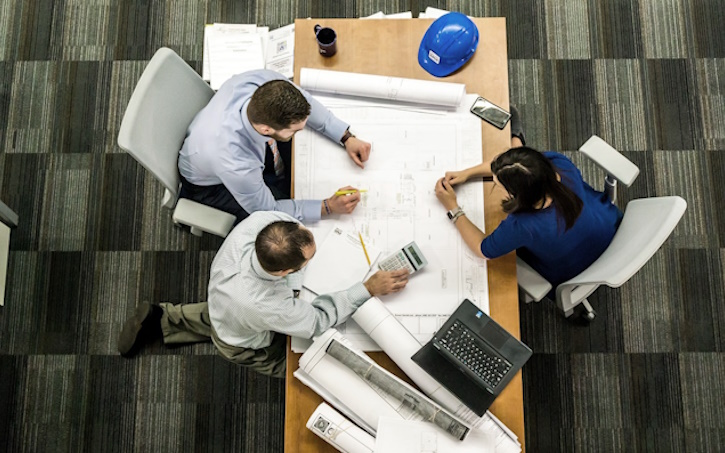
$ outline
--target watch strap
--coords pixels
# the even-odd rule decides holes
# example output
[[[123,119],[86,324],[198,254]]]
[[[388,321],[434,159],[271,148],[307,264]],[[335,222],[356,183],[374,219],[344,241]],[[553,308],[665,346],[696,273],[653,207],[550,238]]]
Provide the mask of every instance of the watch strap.
[[[351,133],[349,129],[347,129],[344,134],[340,140],[340,143],[344,146],[348,139],[349,139],[356,136],[355,135]]]
[[[461,207],[459,206],[447,212],[447,215],[448,219],[452,221],[459,216],[460,216],[463,211]]]

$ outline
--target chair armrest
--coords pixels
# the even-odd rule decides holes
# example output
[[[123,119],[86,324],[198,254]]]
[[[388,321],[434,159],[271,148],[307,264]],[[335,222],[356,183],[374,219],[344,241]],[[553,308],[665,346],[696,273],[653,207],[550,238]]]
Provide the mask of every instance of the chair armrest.
[[[544,298],[552,288],[552,285],[530,266],[521,259],[522,258],[516,257],[517,273],[518,286],[529,296],[537,302]]]
[[[581,146],[579,150],[595,163],[595,164],[620,182],[628,187],[634,182],[639,173],[638,167],[601,138],[594,135]]]
[[[13,228],[17,227],[19,219],[17,214],[0,200],[0,221],[9,227]]]
[[[178,201],[172,217],[174,222],[190,226],[192,229],[196,229],[222,237],[226,237],[229,232],[232,228],[236,219],[235,216],[217,209],[207,206],[185,198],[178,199]]]
[[[9,251],[11,230],[10,227],[0,222],[0,306],[4,306],[5,295],[7,276],[7,271],[9,259]]]

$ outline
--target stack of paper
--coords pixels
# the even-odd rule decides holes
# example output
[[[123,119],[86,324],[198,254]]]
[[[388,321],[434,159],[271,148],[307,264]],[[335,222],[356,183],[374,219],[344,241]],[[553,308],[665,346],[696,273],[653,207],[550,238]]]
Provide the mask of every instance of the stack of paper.
[[[420,13],[418,17],[422,19],[427,18],[431,18],[436,19],[444,15],[449,13],[450,11],[442,9],[431,7],[427,7],[425,11]],[[469,15],[468,17],[472,19]]]
[[[267,68],[277,71],[290,78],[293,77],[294,24],[277,29],[270,32],[268,27],[259,27],[254,24],[222,24],[216,23],[205,26],[202,79],[210,82],[211,87],[216,90],[227,80],[234,75],[250,70]]]
[[[363,19],[412,19],[412,12],[410,11],[403,12],[390,14],[386,15],[381,10],[371,15],[360,18]]]

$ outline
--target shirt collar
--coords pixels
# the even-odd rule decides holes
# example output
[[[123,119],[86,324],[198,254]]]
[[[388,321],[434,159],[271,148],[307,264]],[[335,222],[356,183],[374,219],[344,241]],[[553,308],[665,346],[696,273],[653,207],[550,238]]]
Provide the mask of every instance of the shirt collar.
[[[252,269],[259,277],[263,279],[272,281],[279,280],[283,278],[282,276],[276,276],[271,274],[264,269],[259,262],[257,256],[256,251],[252,251],[251,261]]]
[[[258,143],[264,150],[264,146],[268,142],[270,138],[261,134],[254,128],[249,119],[247,112],[249,101],[248,101],[243,104],[241,110],[241,114],[242,124],[249,137],[256,143]]]

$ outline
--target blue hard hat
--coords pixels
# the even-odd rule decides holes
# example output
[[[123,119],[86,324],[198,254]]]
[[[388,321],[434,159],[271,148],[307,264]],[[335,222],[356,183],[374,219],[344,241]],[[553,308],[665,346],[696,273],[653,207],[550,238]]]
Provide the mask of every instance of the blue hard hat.
[[[479,33],[475,24],[464,14],[457,12],[451,12],[440,17],[433,22],[424,35],[419,48],[418,60],[421,67],[431,74],[437,77],[443,77],[452,73],[461,67],[471,58],[477,47],[479,39]]]

